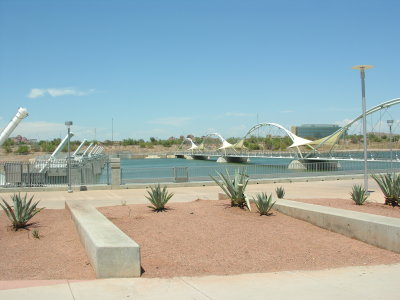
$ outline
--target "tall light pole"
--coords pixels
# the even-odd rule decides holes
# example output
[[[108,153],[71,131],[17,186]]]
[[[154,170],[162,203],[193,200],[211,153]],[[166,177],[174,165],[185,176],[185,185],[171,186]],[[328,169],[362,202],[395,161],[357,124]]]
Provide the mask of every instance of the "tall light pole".
[[[70,152],[70,128],[73,124],[73,122],[71,121],[66,121],[65,124],[67,126],[68,134],[68,158],[67,162],[68,166],[68,193],[72,193],[71,180],[71,164],[70,157],[71,159]]]
[[[394,120],[387,120],[387,123],[389,127],[390,133],[390,166],[391,172],[393,175],[393,171],[392,156],[392,126],[394,122]]]
[[[113,137],[113,127],[114,129],[113,122],[113,117],[112,120],[112,135],[111,139],[112,145],[114,140]]]
[[[373,68],[373,66],[369,65],[356,65],[358,66],[353,66],[352,69],[355,69],[360,70],[361,81],[362,87],[362,102],[363,124],[363,129],[364,151],[364,188],[367,193],[368,193],[368,181],[367,152],[367,144],[366,123],[366,111],[365,90],[365,70]]]

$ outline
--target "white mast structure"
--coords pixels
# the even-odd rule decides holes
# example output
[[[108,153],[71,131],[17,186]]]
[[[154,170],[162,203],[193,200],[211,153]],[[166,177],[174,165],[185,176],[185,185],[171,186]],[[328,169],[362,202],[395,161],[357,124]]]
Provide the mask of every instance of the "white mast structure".
[[[85,156],[89,149],[93,146],[93,142],[86,148],[87,149],[83,152],[82,157]]]
[[[63,140],[60,143],[54,151],[46,162],[42,167],[39,172],[42,173],[48,166],[51,161],[53,161],[58,153],[61,152],[61,151],[67,142],[68,140],[68,133]],[[70,139],[73,135],[73,133],[70,132],[69,137]]]
[[[0,136],[0,146],[5,142],[10,135],[22,120],[27,116],[28,116],[28,112],[27,112],[26,108],[24,108],[20,107],[17,112],[15,116],[13,118],[1,133]]]
[[[77,155],[78,154],[80,150],[84,145],[87,141],[87,139],[84,139],[83,141],[75,151],[72,155],[73,157]]]

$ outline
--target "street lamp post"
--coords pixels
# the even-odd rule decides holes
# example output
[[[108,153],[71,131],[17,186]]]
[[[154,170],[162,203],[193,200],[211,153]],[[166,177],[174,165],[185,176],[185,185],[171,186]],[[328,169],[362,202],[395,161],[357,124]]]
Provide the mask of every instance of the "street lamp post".
[[[70,128],[73,124],[73,122],[71,121],[66,121],[65,124],[67,126],[68,132],[68,157],[67,161],[68,167],[68,193],[72,193],[71,180],[71,164],[70,157],[71,159],[70,152]]]
[[[352,69],[356,69],[360,70],[361,81],[362,87],[362,102],[363,124],[363,129],[364,151],[364,188],[367,194],[369,193],[368,190],[368,181],[367,152],[367,146],[366,125],[366,111],[365,90],[365,70],[373,68],[373,66],[369,65],[356,65],[358,66],[353,66]]]
[[[387,123],[389,127],[390,133],[390,169],[392,174],[393,174],[393,170],[392,157],[392,126],[394,122],[394,120],[387,120]]]

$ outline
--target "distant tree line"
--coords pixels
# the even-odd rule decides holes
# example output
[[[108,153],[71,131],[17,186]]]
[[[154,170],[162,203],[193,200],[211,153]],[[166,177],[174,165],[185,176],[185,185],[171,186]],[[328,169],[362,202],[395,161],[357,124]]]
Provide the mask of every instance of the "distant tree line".
[[[39,152],[52,153],[62,141],[59,137],[52,140],[42,140],[38,142],[31,142],[24,140],[19,142],[9,138],[4,142],[2,146],[6,153],[26,154],[32,152]],[[175,145],[181,145],[186,137],[180,136],[179,138],[171,137],[167,139],[159,139],[151,136],[149,140],[128,138],[121,141],[114,141],[106,140],[102,142],[96,141],[87,141],[90,143],[100,144],[104,146],[120,145],[125,146],[137,146],[150,149],[157,145],[169,148]],[[289,147],[292,143],[291,139],[287,136],[282,137],[272,136],[263,137],[251,136],[244,141],[244,146],[250,150],[260,150],[283,151]],[[389,135],[381,133],[368,133],[368,142],[373,143],[388,143],[390,138]],[[352,144],[359,144],[363,142],[363,135],[352,134],[344,137],[345,141]],[[206,141],[206,145],[219,147],[220,141],[214,137],[208,137]],[[199,145],[203,142],[205,137],[195,137],[192,135],[187,135],[186,138],[191,138],[195,144]],[[71,151],[75,151],[82,141],[77,140],[71,140],[70,145]],[[239,142],[242,138],[231,137],[226,140],[232,144]],[[392,142],[399,142],[400,135],[392,135]],[[68,152],[67,145],[62,148],[62,152]]]
[[[6,153],[11,153],[13,152],[19,154],[27,154],[31,152],[41,152],[52,153],[57,147],[61,142],[61,139],[57,138],[49,141],[47,140],[42,140],[38,142],[31,143],[27,142],[16,142],[9,138],[4,142],[2,146]],[[77,140],[72,141],[71,139],[70,143],[70,147],[71,151],[75,151],[81,142]],[[68,147],[66,144],[61,151],[66,152],[68,151]]]
[[[179,138],[170,137],[169,139],[158,139],[154,137],[150,137],[150,141],[146,141],[142,139],[134,139],[130,138],[122,140],[121,145],[124,146],[129,146],[133,145],[134,146],[138,146],[141,148],[152,148],[156,145],[160,145],[164,147],[168,148],[174,145],[179,145],[183,143],[184,137],[182,136]]]

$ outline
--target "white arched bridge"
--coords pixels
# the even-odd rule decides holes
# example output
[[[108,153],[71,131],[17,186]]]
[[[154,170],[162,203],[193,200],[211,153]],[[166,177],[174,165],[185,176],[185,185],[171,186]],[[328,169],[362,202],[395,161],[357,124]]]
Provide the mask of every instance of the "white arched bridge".
[[[218,162],[235,162],[244,163],[248,162],[253,158],[291,158],[293,160],[289,167],[295,169],[304,169],[306,164],[310,162],[314,163],[319,162],[335,162],[330,166],[339,167],[341,160],[355,160],[355,158],[350,157],[337,156],[334,152],[338,147],[341,138],[345,136],[350,127],[359,123],[363,116],[362,114],[332,134],[323,138],[313,141],[298,136],[293,133],[278,123],[266,122],[257,124],[248,130],[243,138],[229,142],[220,133],[208,133],[198,145],[191,138],[185,138],[180,148],[174,155],[179,158],[206,160],[212,159]],[[277,151],[261,149],[251,149],[248,147],[249,143],[255,136],[259,136],[259,131],[266,128],[274,130],[275,134],[268,133],[266,137],[280,137],[280,139],[285,141],[285,151]],[[367,116],[379,112],[379,119],[377,124],[381,125],[384,114],[389,108],[400,103],[400,98],[396,98],[382,103],[366,111]],[[396,126],[400,126],[400,122],[395,121]],[[393,115],[389,114],[390,119],[394,119]],[[278,149],[283,150],[280,144]],[[371,156],[371,160],[377,159]]]

